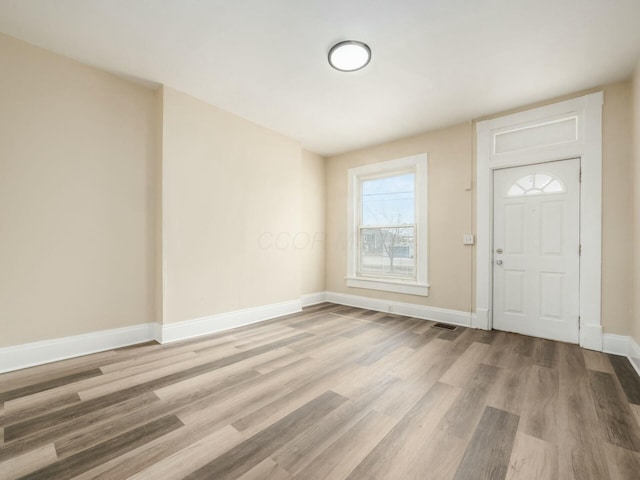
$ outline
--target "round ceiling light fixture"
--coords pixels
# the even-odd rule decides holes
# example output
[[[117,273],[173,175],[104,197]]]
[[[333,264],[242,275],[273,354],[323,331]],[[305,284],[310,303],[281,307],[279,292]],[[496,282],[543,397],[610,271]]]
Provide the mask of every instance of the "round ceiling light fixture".
[[[371,51],[368,45],[362,42],[353,40],[342,41],[336,44],[329,50],[328,57],[329,63],[334,69],[345,72],[350,72],[359,70],[365,67],[371,61]]]

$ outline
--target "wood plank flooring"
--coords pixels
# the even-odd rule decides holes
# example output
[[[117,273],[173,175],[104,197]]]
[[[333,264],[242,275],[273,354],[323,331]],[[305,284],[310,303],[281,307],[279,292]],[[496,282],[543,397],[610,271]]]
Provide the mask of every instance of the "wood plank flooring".
[[[452,331],[434,327],[435,322],[323,303],[301,313],[210,336],[164,346],[150,343],[0,375],[0,479],[9,479],[331,479],[640,479],[640,380],[626,358],[584,350],[577,346],[501,332],[486,332],[458,327]]]

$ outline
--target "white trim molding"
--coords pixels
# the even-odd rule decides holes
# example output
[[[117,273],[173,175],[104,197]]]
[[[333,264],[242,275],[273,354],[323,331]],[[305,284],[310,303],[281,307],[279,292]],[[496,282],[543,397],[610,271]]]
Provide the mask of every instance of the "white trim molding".
[[[580,217],[580,241],[582,254],[580,258],[580,346],[598,351],[603,351],[603,338],[601,316],[602,172],[602,109],[604,100],[603,91],[542,107],[477,123],[477,156],[476,160],[477,182],[477,230],[476,307],[478,328],[492,328],[493,171],[500,168],[534,164],[580,157],[582,173]]]
[[[301,297],[301,306],[302,308],[315,305],[326,302],[327,291],[323,291],[309,294],[303,294]]]
[[[580,337],[579,344],[584,348],[596,351],[604,351],[604,347],[603,343],[604,339],[603,333],[603,329],[601,325],[587,324],[581,321],[580,330]]]
[[[471,326],[474,328],[486,330],[491,330],[491,324],[489,318],[489,314],[488,309],[481,309],[476,311],[476,312],[472,314],[472,319]]]
[[[155,339],[155,323],[147,323],[138,325],[83,334],[0,348],[0,373],[7,372],[67,359],[123,347],[150,341]]]
[[[627,356],[629,352],[631,337],[627,336],[612,334],[603,334],[603,352],[605,353],[623,356]]]
[[[472,327],[472,314],[468,312],[440,308],[400,302],[384,300],[374,298],[334,292],[329,291],[326,295],[326,301],[337,304],[402,315],[428,320],[467,327]]]
[[[299,299],[291,301],[267,305],[218,314],[200,318],[162,325],[156,340],[163,344],[214,333],[252,324],[301,311],[303,302]]]

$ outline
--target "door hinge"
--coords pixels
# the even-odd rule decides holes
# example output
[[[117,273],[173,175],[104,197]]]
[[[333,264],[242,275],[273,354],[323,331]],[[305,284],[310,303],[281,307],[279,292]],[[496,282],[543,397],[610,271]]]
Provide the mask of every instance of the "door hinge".
[[[582,171],[580,167],[579,174],[579,183],[581,183],[582,179]]]
[[[579,256],[581,256],[581,253],[582,247],[580,243],[579,248]]]

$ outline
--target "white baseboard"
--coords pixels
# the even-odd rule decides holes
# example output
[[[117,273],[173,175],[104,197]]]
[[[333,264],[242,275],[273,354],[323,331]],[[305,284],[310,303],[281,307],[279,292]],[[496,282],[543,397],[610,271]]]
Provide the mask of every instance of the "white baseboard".
[[[324,292],[318,292],[310,294],[303,294],[301,297],[301,305],[303,308],[306,307],[322,303],[327,301],[327,292],[323,291]]]
[[[159,323],[155,323],[154,326],[154,338],[158,343],[162,343],[161,340],[162,340],[163,324]]]
[[[471,327],[471,313],[460,311],[405,303],[399,302],[393,302],[391,308],[391,312],[416,318],[436,321],[449,324]]]
[[[388,312],[412,317],[468,327],[471,327],[471,314],[467,312],[439,308],[407,303],[384,300],[373,298],[334,292],[326,292],[326,301],[333,303],[383,312]]]
[[[156,323],[151,323],[60,338],[7,347],[0,347],[0,373],[7,372],[113,349],[154,340],[163,343],[167,343],[213,333],[246,325],[301,311],[302,300],[285,302],[235,311],[177,323],[163,325]],[[307,296],[308,305],[325,302],[325,291]]]
[[[296,300],[230,312],[172,324],[161,325],[157,323],[149,323],[133,326],[7,347],[0,347],[0,373],[6,372],[145,342],[155,340],[161,343],[167,343],[222,331],[259,322],[294,313],[300,312],[302,307],[326,302],[403,315],[473,328],[486,328],[487,312],[472,313],[333,292],[319,292],[312,294],[303,295],[300,300]],[[640,376],[640,347],[631,337],[611,334],[602,334],[599,326],[580,340],[589,339],[589,345],[581,345],[591,349],[628,357],[631,363]]]
[[[372,310],[377,311],[390,312],[390,302],[372,298],[327,291],[326,296],[327,302],[342,305]]]
[[[139,325],[84,334],[0,348],[0,373],[6,372],[85,355],[150,341],[155,338],[155,323],[146,323]]]
[[[631,337],[627,336],[611,334],[603,334],[603,345],[601,351],[612,354],[624,356],[628,356]]]
[[[300,299],[291,301],[251,308],[229,312],[175,323],[161,325],[159,336],[156,336],[156,340],[163,344],[218,332],[267,320],[301,311],[302,305]]]

